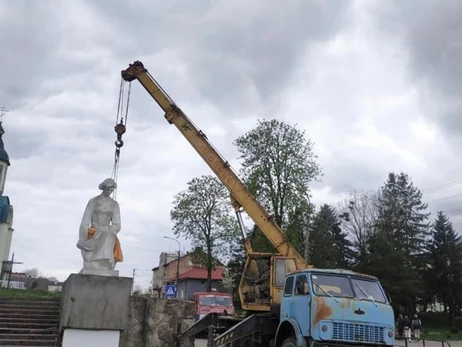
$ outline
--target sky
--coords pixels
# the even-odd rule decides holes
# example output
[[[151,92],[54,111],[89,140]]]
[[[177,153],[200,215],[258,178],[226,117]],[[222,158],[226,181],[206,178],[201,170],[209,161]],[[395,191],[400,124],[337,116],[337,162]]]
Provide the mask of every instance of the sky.
[[[0,103],[10,110],[3,120],[5,146],[11,161],[5,191],[14,206],[14,235],[11,251],[21,263],[14,268],[19,271],[36,267],[45,275],[63,280],[82,269],[82,257],[76,246],[80,222],[88,200],[99,194],[98,184],[112,174],[115,135],[114,131],[120,82],[120,71],[139,59],[154,77],[235,169],[239,169],[238,153],[232,142],[256,125],[257,120],[276,118],[297,126],[314,142],[314,149],[324,173],[321,181],[312,185],[313,203],[338,203],[348,189],[379,189],[390,171],[408,173],[422,192],[431,212],[446,210],[457,230],[462,231],[462,162],[460,158],[462,119],[459,114],[462,104],[462,2],[455,0],[432,1],[322,0],[275,1],[239,0],[153,1],[91,0],[47,1],[5,0],[0,3]],[[131,276],[135,268],[135,283],[147,288],[161,251],[177,251],[179,245],[163,236],[174,237],[170,217],[173,198],[194,177],[212,172],[174,126],[166,122],[160,109],[138,82],[133,81],[131,91],[129,113],[119,169],[117,200],[121,208],[122,229],[119,235],[125,260],[116,266],[122,276]],[[190,241],[179,238],[181,251],[189,251]]]

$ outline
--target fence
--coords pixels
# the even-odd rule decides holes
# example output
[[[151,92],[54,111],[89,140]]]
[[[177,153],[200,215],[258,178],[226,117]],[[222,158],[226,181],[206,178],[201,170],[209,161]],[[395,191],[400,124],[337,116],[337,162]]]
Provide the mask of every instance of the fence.
[[[14,289],[20,289],[25,290],[26,288],[25,284],[24,282],[14,281],[10,281],[9,286],[9,288]],[[8,288],[8,281],[6,280],[0,280],[0,288]]]

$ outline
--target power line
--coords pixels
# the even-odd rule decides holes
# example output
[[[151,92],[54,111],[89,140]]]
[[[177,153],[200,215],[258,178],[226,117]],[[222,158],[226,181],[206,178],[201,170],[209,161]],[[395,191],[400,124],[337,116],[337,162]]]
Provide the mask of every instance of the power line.
[[[435,202],[437,201],[444,200],[460,196],[462,196],[462,193],[461,193],[459,194],[458,194],[450,196],[445,197],[432,200],[425,202],[428,203]]]
[[[422,191],[422,193],[431,192],[442,189],[452,186],[457,184],[462,183],[462,179],[460,180],[459,180],[451,182],[436,186],[432,187]]]

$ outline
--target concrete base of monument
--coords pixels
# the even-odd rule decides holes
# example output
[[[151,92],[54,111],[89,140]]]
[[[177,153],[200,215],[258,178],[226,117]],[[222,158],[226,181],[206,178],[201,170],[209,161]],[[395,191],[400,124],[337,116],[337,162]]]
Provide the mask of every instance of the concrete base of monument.
[[[119,271],[117,270],[104,270],[88,269],[82,268],[82,269],[79,273],[79,274],[88,275],[103,276],[107,276],[118,277],[119,275]]]
[[[79,346],[112,346],[117,347],[121,331],[125,330],[129,321],[129,310],[131,290],[133,279],[128,277],[115,277],[101,275],[79,274],[71,274],[65,282],[62,289],[61,298],[60,331],[64,331],[62,347],[75,347],[74,341],[80,341]],[[89,344],[93,340],[98,341],[105,338],[108,342],[117,340],[117,344]]]
[[[100,331],[83,330],[72,329],[65,329],[62,340],[62,347],[83,347],[81,346],[90,347],[119,347],[120,333],[119,331],[98,330]]]

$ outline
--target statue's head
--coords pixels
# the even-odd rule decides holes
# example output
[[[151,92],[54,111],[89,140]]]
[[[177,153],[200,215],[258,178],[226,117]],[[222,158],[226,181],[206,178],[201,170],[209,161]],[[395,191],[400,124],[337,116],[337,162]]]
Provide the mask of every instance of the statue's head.
[[[110,196],[112,193],[117,187],[117,183],[112,178],[108,178],[103,181],[103,182],[99,184],[99,189],[103,191],[102,195],[106,196]]]

